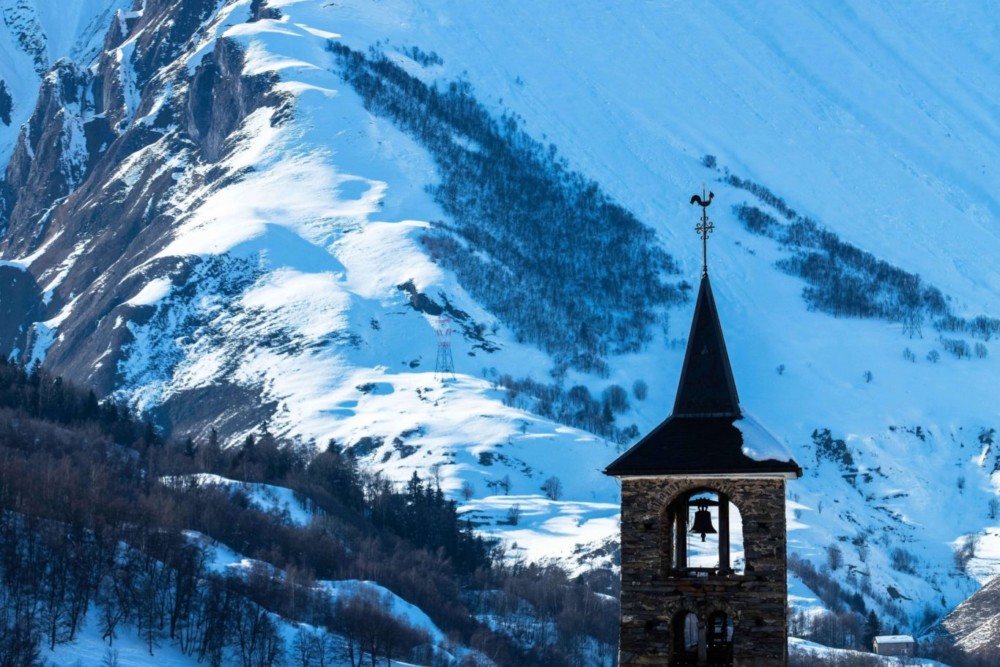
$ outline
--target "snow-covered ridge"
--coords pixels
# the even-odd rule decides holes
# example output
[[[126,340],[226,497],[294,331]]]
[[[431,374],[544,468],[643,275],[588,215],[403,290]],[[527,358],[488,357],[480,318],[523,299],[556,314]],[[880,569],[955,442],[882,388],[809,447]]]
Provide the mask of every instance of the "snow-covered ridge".
[[[197,488],[205,486],[226,488],[232,493],[245,493],[251,504],[262,511],[278,516],[288,523],[299,526],[308,525],[312,518],[312,513],[296,498],[291,490],[273,485],[238,481],[212,474],[203,473],[192,475],[160,478],[160,482],[167,486],[182,489],[189,486]]]

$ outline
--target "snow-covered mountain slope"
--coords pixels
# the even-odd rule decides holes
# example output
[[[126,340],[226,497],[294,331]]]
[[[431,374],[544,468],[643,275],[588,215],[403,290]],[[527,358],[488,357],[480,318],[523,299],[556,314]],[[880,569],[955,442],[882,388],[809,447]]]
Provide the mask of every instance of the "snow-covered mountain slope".
[[[662,267],[664,284],[695,280],[702,262],[689,197],[704,185],[715,192],[710,270],[743,405],[790,445],[807,476],[789,486],[791,550],[902,626],[917,629],[959,603],[997,569],[956,570],[955,548],[996,522],[993,435],[998,423],[990,340],[924,323],[912,339],[898,322],[830,316],[802,299],[804,280],[774,266],[797,250],[746,228],[730,207],[746,202],[779,217],[782,211],[725,180],[727,172],[760,184],[844,241],[915,275],[942,292],[954,317],[1000,316],[1000,273],[987,259],[1000,253],[996,168],[1000,151],[996,41],[1000,25],[987,3],[964,5],[961,12],[930,3],[887,8],[864,2],[796,7],[719,1],[700,8],[649,2],[623,8],[602,3],[327,2],[306,0],[169,3],[150,0],[110,21],[101,54],[78,48],[45,93],[31,121],[57,138],[68,114],[100,140],[39,152],[30,130],[12,150],[6,181],[17,202],[6,210],[0,252],[39,283],[32,329],[4,350],[43,360],[51,369],[128,400],[179,433],[202,432],[213,422],[234,441],[268,419],[272,430],[323,446],[330,439],[352,446],[392,479],[434,475],[451,495],[469,489],[468,509],[486,531],[506,535],[532,558],[571,554],[578,544],[615,538],[617,487],[599,472],[624,445],[540,417],[545,399],[511,391],[523,377],[545,385],[586,388],[590,395],[644,381],[614,422],[643,434],[668,415],[679,370],[691,304],[657,305],[651,340],[632,353],[606,353],[607,375],[562,366],[514,319],[489,310],[483,286],[466,285],[454,263],[432,260],[426,232],[457,229],[440,196],[442,162],[424,138],[349,85],[331,43],[388,62],[442,92],[460,79],[498,126],[504,116],[526,137],[557,149],[551,163],[594,186],[652,230],[677,267]],[[454,382],[435,377],[437,312],[456,320]],[[938,337],[983,344],[984,357],[955,358]],[[537,278],[500,269],[489,281],[500,286]],[[470,153],[485,149],[456,125],[452,141]],[[539,489],[553,475],[561,480],[563,495],[547,500]],[[620,274],[631,280],[646,270],[623,261]],[[469,256],[489,256],[484,246],[470,245]],[[48,173],[75,173],[52,186]]]

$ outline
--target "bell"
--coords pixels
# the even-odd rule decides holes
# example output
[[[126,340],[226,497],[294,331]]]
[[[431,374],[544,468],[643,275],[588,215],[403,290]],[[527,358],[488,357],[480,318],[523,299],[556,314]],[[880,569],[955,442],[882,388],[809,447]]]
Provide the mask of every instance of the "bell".
[[[711,533],[713,534],[718,533],[711,523],[711,514],[706,505],[698,504],[699,509],[695,513],[693,525],[691,531],[693,533],[699,533],[703,542],[705,542],[706,534]]]

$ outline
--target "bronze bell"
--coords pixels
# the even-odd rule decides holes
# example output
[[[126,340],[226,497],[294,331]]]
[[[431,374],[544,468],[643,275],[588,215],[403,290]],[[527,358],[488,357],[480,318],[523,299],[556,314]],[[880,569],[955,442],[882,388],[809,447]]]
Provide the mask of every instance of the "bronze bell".
[[[693,525],[691,531],[693,533],[700,533],[702,542],[704,542],[708,533],[714,534],[717,533],[711,522],[711,515],[707,504],[698,503],[699,508],[695,513]]]

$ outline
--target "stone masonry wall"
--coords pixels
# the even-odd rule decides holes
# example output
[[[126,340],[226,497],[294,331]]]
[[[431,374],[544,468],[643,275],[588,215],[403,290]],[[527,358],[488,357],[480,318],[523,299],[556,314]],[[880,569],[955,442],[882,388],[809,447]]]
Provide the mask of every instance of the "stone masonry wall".
[[[669,665],[672,645],[672,620],[679,611],[692,611],[704,620],[714,611],[724,611],[733,621],[733,667],[784,667],[787,662],[787,618],[786,537],[784,479],[711,479],[660,477],[622,479],[621,549],[622,565],[620,667]],[[707,490],[728,495],[741,513],[746,566],[743,574],[696,576],[672,576],[661,567],[665,531],[661,530],[667,507],[678,495],[693,490]]]

